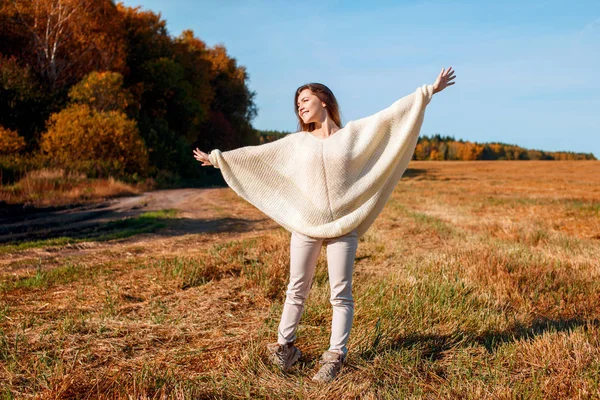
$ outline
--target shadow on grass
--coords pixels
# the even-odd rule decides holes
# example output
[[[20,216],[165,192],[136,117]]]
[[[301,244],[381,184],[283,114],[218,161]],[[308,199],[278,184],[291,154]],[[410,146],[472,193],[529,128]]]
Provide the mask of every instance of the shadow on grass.
[[[600,320],[596,319],[588,320],[579,318],[561,319],[538,318],[527,326],[519,324],[506,331],[486,331],[477,335],[466,332],[457,331],[449,335],[434,335],[412,334],[398,338],[386,345],[379,346],[380,338],[376,333],[372,345],[360,352],[360,357],[370,362],[379,352],[388,350],[395,351],[406,349],[414,349],[420,352],[421,357],[434,361],[441,359],[449,351],[456,348],[478,345],[484,346],[488,352],[493,353],[502,345],[523,340],[532,340],[539,336],[549,332],[569,332],[579,327],[600,326]]]
[[[255,220],[234,218],[200,219],[178,218],[176,210],[169,209],[145,212],[128,210],[124,212],[111,211],[107,213],[96,211],[91,217],[89,212],[83,210],[81,216],[65,221],[60,218],[53,220],[47,220],[41,223],[15,225],[11,228],[7,223],[0,230],[0,254],[31,248],[72,244],[85,241],[105,241],[117,239],[122,239],[146,233],[152,233],[167,237],[196,233],[246,232],[255,229],[255,224],[266,220],[264,219]]]
[[[428,181],[472,181],[477,179],[477,178],[462,176],[444,176],[438,172],[441,172],[434,168],[427,169],[419,168],[408,168],[402,176],[402,179],[416,180],[421,181],[423,180]]]
[[[402,176],[402,178],[414,178],[420,176],[429,174],[427,173],[429,172],[425,169],[415,168],[407,168]]]

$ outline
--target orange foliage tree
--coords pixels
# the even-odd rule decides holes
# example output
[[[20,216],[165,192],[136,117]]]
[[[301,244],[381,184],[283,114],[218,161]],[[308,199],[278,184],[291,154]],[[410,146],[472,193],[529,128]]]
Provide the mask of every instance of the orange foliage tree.
[[[101,112],[106,111],[125,110],[133,101],[132,95],[127,90],[123,89],[123,76],[116,72],[105,71],[103,72],[94,71],[89,74],[80,82],[72,87],[69,92],[69,97],[72,102],[86,104],[95,110]]]
[[[484,146],[471,142],[461,143],[459,148],[457,156],[459,160],[471,161],[481,159],[481,156],[483,153]]]
[[[84,104],[74,104],[51,116],[48,125],[48,130],[42,135],[41,149],[52,158],[56,164],[102,175],[112,173],[143,173],[147,170],[148,162],[145,146],[139,135],[136,122],[127,118],[125,114],[119,111],[98,112]]]
[[[73,103],[61,111],[52,115],[48,123],[48,130],[42,136],[41,149],[53,159],[55,163],[65,166],[90,171],[90,166],[98,173],[146,173],[148,166],[148,156],[145,145],[139,134],[136,121],[129,119],[123,110],[128,104],[129,94],[121,87],[122,77],[117,73],[98,73],[94,72],[72,88],[69,95]]]
[[[5,154],[16,153],[22,150],[25,146],[25,141],[23,137],[19,136],[17,132],[13,130],[7,129],[1,126],[0,127],[0,154]]]
[[[84,75],[96,69],[110,69],[121,71],[125,68],[125,51],[123,33],[115,4],[109,0],[14,0],[2,2],[0,12],[9,19],[16,22],[13,32],[24,45],[20,52],[19,57],[35,68],[39,75],[46,79],[53,88],[64,86],[81,79]]]

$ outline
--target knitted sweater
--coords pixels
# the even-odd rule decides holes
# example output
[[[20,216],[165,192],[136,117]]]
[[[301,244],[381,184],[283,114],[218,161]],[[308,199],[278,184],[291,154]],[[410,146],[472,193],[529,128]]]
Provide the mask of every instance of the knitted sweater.
[[[331,238],[343,235],[356,229],[359,237],[363,235],[378,216],[407,167],[415,149],[426,107],[433,95],[433,85],[422,85],[413,93],[398,100],[387,108],[370,116],[350,122],[332,135],[322,140],[307,132],[295,132],[275,141],[255,146],[248,146],[229,151],[212,150],[209,156],[210,162],[221,171],[226,183],[240,196],[255,206],[286,229],[317,238]]]

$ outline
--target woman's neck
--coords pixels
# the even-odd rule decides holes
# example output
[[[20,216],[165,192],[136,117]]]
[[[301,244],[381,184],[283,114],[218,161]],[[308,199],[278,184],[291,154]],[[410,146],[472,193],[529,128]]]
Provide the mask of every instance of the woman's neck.
[[[326,138],[330,136],[336,132],[340,129],[335,122],[328,118],[327,118],[321,123],[315,122],[315,129],[310,133],[317,137]]]

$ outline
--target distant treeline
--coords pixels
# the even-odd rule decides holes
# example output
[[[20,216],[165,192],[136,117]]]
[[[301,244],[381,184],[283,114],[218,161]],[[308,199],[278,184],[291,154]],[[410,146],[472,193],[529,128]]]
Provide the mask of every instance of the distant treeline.
[[[466,161],[473,160],[594,160],[596,159],[592,153],[557,152],[552,152],[537,150],[530,150],[514,145],[502,143],[485,143],[483,144],[469,141],[457,140],[453,137],[436,134],[430,137],[426,136],[420,136],[413,157],[414,160],[462,160]]]
[[[284,131],[272,130],[257,130],[260,136],[260,143],[272,142],[285,136],[291,132]]]
[[[420,136],[412,160],[461,160],[465,161],[474,160],[597,160],[592,153],[556,152],[550,152],[538,150],[528,150],[515,145],[500,143],[487,143],[483,144],[461,140],[457,140],[453,137],[436,134],[430,137],[425,135]],[[277,140],[291,132],[271,130],[259,130],[261,143]]]
[[[255,95],[247,86],[248,74],[220,44],[210,48],[189,29],[176,38],[168,34],[165,21],[158,14],[106,0],[13,0],[0,2],[0,165],[3,178],[15,175],[8,170],[27,164],[29,168],[55,166],[80,170],[96,176],[118,174],[172,178],[183,176],[201,176],[209,172],[193,159],[191,150],[197,146],[206,152],[216,148],[226,150],[259,143],[259,134],[250,124],[256,114]]]

